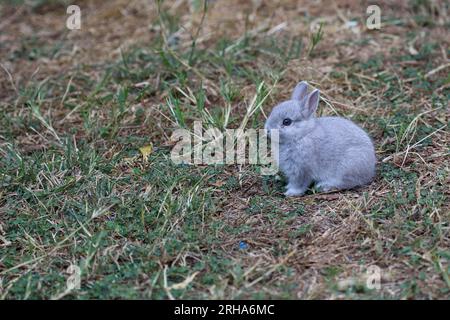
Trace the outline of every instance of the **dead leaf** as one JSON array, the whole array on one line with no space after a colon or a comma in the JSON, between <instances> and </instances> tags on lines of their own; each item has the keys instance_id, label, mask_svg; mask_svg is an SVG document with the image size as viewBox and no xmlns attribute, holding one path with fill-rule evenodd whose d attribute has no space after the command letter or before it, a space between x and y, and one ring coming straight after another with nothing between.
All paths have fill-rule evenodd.
<instances>
[{"instance_id":1,"label":"dead leaf","mask_svg":"<svg viewBox=\"0 0 450 320\"><path fill-rule=\"evenodd\" d=\"M171 285L171 286L167 288L170 290L174 290L172 289L178 290L185 289L194 279L199 272L198 271L189 276L183 281L179 283Z\"/></svg>"}]
</instances>

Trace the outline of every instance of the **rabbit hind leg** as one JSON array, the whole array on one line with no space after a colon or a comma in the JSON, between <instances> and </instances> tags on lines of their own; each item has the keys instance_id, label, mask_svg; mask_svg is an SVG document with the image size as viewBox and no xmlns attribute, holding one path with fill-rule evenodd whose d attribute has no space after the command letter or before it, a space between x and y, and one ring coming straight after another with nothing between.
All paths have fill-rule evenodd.
<instances>
[{"instance_id":1,"label":"rabbit hind leg","mask_svg":"<svg viewBox=\"0 0 450 320\"><path fill-rule=\"evenodd\" d=\"M311 183L310 179L303 178L305 179L301 179L290 181L286 187L286 191L284 194L287 196L298 196L303 195L308 188Z\"/></svg>"},{"instance_id":2,"label":"rabbit hind leg","mask_svg":"<svg viewBox=\"0 0 450 320\"><path fill-rule=\"evenodd\" d=\"M350 173L339 178L337 177L331 179L319 181L316 185L320 190L324 192L328 192L334 190L346 190L354 188L365 184L359 176L355 176Z\"/></svg>"}]
</instances>

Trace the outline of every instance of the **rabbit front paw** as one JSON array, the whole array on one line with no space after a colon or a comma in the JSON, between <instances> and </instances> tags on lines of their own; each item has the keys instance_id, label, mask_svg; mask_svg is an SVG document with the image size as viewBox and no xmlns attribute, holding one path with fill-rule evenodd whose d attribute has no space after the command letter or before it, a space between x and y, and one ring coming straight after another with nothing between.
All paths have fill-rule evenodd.
<instances>
[{"instance_id":1,"label":"rabbit front paw","mask_svg":"<svg viewBox=\"0 0 450 320\"><path fill-rule=\"evenodd\" d=\"M289 197L296 196L300 196L304 194L305 190L301 189L293 188L288 188L284 195Z\"/></svg>"}]
</instances>

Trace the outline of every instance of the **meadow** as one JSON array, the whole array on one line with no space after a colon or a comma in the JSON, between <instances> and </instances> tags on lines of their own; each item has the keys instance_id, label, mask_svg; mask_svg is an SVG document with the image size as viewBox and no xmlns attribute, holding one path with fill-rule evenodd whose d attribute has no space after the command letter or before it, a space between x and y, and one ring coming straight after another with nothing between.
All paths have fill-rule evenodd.
<instances>
[{"instance_id":1,"label":"meadow","mask_svg":"<svg viewBox=\"0 0 450 320\"><path fill-rule=\"evenodd\" d=\"M138 0L74 1L81 9L81 29L68 30L66 8L71 2L63 0L2 0L0 4L0 299L450 299L450 237L449 172L450 22L448 1L428 0L377 1L381 11L380 29L367 28L369 1L222 0L208 1L197 0L151 1ZM191 130L195 120L207 127L260 129L273 106L289 97L294 86L303 79L322 91L318 115L338 115L350 119L365 129L374 141L378 161L376 180L368 186L348 191L323 193L313 187L302 197L284 197L285 178L262 174L258 165L184 165L171 162L172 134L178 127ZM367 281L373 266L379 271L380 288L368 288ZM80 273L80 286L67 286L75 271Z\"/></svg>"}]
</instances>

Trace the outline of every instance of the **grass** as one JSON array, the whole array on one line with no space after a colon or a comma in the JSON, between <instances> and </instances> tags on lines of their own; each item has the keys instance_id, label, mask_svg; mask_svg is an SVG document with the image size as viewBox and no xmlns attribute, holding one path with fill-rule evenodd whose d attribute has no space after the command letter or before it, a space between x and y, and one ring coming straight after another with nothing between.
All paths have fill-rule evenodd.
<instances>
[{"instance_id":1,"label":"grass","mask_svg":"<svg viewBox=\"0 0 450 320\"><path fill-rule=\"evenodd\" d=\"M299 14L295 0L280 4L232 1L226 3L194 1L177 2L79 1L83 14L82 30L69 33L61 22L66 1L39 1L30 4L15 0L0 5L0 223L0 297L4 299L195 299L279 298L286 299L448 299L450 295L449 181L448 142L449 117L448 28L447 4L436 1L418 1L381 4L382 30L369 31L364 27L365 7L357 5L305 5ZM345 115L366 129L375 142L378 160L377 179L369 186L355 190L325 194L311 188L304 197L288 198L283 197L284 177L262 176L257 165L176 166L170 159L172 132L179 127L191 129L195 120L202 120L205 128L261 128L272 106L288 97L295 83L305 79L323 91L319 115ZM368 289L365 285L367 268L377 265L381 271L381 290ZM81 270L81 288L66 289L74 265ZM138 149L151 145L153 151L145 160ZM320 17L320 29L312 32L309 26ZM357 27L345 28L345 20L358 21Z\"/></svg>"}]
</instances>

